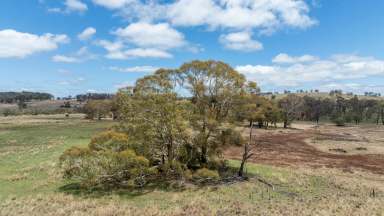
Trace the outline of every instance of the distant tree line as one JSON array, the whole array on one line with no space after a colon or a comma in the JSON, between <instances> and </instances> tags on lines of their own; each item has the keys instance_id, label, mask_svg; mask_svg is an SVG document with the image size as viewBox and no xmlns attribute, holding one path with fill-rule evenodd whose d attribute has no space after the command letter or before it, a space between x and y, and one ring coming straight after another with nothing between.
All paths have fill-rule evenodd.
<instances>
[{"instance_id":1,"label":"distant tree line","mask_svg":"<svg viewBox=\"0 0 384 216\"><path fill-rule=\"evenodd\" d=\"M80 94L75 96L76 100L82 102L90 100L104 100L111 99L115 96L114 94L104 93L88 93L86 94Z\"/></svg>"},{"instance_id":2,"label":"distant tree line","mask_svg":"<svg viewBox=\"0 0 384 216\"><path fill-rule=\"evenodd\" d=\"M347 99L338 94L334 97L326 98L319 98L308 96L301 97L292 94L278 101L280 107L287 116L287 123L294 120L302 120L319 122L321 120L329 120L340 126L342 126L348 123L353 123L358 124L362 122L374 122L378 125L380 123L384 125L384 100L361 99L357 96Z\"/></svg>"},{"instance_id":3,"label":"distant tree line","mask_svg":"<svg viewBox=\"0 0 384 216\"><path fill-rule=\"evenodd\" d=\"M41 101L46 100L50 100L54 98L54 96L53 95L48 93L34 92L23 91L21 92L0 92L0 103L7 103L12 104L10 103L28 102L33 100L37 100Z\"/></svg>"}]
</instances>

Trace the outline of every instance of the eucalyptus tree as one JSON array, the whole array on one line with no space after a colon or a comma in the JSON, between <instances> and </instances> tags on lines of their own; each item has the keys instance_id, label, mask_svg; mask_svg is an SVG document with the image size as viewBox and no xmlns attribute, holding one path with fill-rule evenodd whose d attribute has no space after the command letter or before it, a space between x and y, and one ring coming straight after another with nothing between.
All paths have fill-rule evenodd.
<instances>
[{"instance_id":1,"label":"eucalyptus tree","mask_svg":"<svg viewBox=\"0 0 384 216\"><path fill-rule=\"evenodd\" d=\"M118 102L121 115L122 127L130 136L132 141L141 144L140 148L136 148L138 152L150 158L153 162L167 163L172 164L174 160L178 157L178 152L187 140L186 129L187 125L185 119L185 112L183 108L183 101L178 99L177 93L175 91L175 87L176 81L173 77L175 73L171 70L160 69L153 74L137 80L135 86L128 91L122 91L118 93Z\"/></svg>"},{"instance_id":2,"label":"eucalyptus tree","mask_svg":"<svg viewBox=\"0 0 384 216\"><path fill-rule=\"evenodd\" d=\"M189 118L190 124L195 133L193 137L193 147L197 148L200 155L199 161L202 166L208 162L208 156L216 154L220 145L217 141L226 124L229 123L230 113L234 111L236 100L243 90L245 81L245 77L223 62L217 61L192 61L181 66L177 71L180 86L188 93L191 98L191 114Z\"/></svg>"},{"instance_id":3,"label":"eucalyptus tree","mask_svg":"<svg viewBox=\"0 0 384 216\"><path fill-rule=\"evenodd\" d=\"M282 115L284 126L284 128L287 128L288 125L291 124L292 121L300 116L300 111L302 110L303 104L303 98L299 96L293 94L289 94L289 95L279 101L279 106L282 110Z\"/></svg>"}]
</instances>

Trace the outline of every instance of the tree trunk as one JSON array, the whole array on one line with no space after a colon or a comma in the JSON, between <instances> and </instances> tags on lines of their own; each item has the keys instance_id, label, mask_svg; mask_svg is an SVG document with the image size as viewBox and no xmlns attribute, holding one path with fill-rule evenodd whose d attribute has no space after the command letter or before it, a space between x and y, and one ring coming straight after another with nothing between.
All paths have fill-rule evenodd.
<instances>
[{"instance_id":1,"label":"tree trunk","mask_svg":"<svg viewBox=\"0 0 384 216\"><path fill-rule=\"evenodd\" d=\"M251 120L250 127L249 138L249 142L244 145L244 150L241 163L239 168L238 175L238 176L243 177L244 175L244 170L246 162L252 155L250 147L252 143L253 127L253 123Z\"/></svg>"},{"instance_id":2,"label":"tree trunk","mask_svg":"<svg viewBox=\"0 0 384 216\"><path fill-rule=\"evenodd\" d=\"M287 120L284 120L284 128L287 128L288 124Z\"/></svg>"}]
</instances>

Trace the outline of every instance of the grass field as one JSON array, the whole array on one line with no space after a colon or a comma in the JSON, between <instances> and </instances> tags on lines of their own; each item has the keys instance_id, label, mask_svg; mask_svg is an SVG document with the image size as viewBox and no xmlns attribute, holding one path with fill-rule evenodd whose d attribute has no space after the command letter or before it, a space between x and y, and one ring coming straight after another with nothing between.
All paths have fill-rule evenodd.
<instances>
[{"instance_id":1,"label":"grass field","mask_svg":"<svg viewBox=\"0 0 384 216\"><path fill-rule=\"evenodd\" d=\"M384 215L384 176L363 171L347 172L337 169L321 168L317 169L298 167L279 167L257 164L248 164L247 173L255 177L246 182L238 182L233 184L201 187L189 186L184 189L157 188L133 191L86 192L72 189L69 182L62 180L60 171L57 166L59 156L67 148L74 145L79 146L87 144L94 133L105 129L116 123L109 121L92 122L84 120L79 116L73 116L67 119L60 115L50 116L19 117L0 118L0 215ZM238 161L230 160L230 166L238 167ZM258 180L262 179L272 184L273 188ZM374 189L376 194L371 194Z\"/></svg>"}]
</instances>

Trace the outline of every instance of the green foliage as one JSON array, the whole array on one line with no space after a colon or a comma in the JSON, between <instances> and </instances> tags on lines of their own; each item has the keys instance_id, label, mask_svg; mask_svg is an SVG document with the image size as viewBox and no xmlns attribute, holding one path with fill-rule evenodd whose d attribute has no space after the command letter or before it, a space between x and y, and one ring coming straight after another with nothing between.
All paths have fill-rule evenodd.
<instances>
[{"instance_id":1,"label":"green foliage","mask_svg":"<svg viewBox=\"0 0 384 216\"><path fill-rule=\"evenodd\" d=\"M117 132L112 130L108 130L108 131L103 132L93 137L89 145L90 149L95 151L108 150L112 151L117 152L123 151L129 148L129 141L128 136L124 133Z\"/></svg>"},{"instance_id":2,"label":"green foliage","mask_svg":"<svg viewBox=\"0 0 384 216\"><path fill-rule=\"evenodd\" d=\"M221 136L218 137L218 141L221 142L221 145L224 146L236 145L237 146L243 145L245 142L245 140L241 133L241 132L238 131L233 129L234 128L230 128L222 130Z\"/></svg>"},{"instance_id":3,"label":"green foliage","mask_svg":"<svg viewBox=\"0 0 384 216\"><path fill-rule=\"evenodd\" d=\"M214 170L210 170L206 168L202 168L193 173L193 179L196 181L204 183L207 182L212 181L216 181L220 179L220 177L218 171Z\"/></svg>"},{"instance_id":4,"label":"green foliage","mask_svg":"<svg viewBox=\"0 0 384 216\"><path fill-rule=\"evenodd\" d=\"M334 115L331 119L333 123L334 123L338 126L345 126L346 122L346 118L343 116Z\"/></svg>"},{"instance_id":5,"label":"green foliage","mask_svg":"<svg viewBox=\"0 0 384 216\"><path fill-rule=\"evenodd\" d=\"M2 112L2 113L5 117L10 116L17 115L17 111L12 109L4 109Z\"/></svg>"},{"instance_id":6,"label":"green foliage","mask_svg":"<svg viewBox=\"0 0 384 216\"><path fill-rule=\"evenodd\" d=\"M68 179L78 180L82 186L87 188L100 187L144 186L147 182L150 176L156 174L156 170L152 169L149 165L149 160L142 156L138 156L133 150L127 149L123 151L117 152L109 150L96 151L89 148L82 148L72 147L63 153L63 154L60 158L61 165L64 170L64 177Z\"/></svg>"},{"instance_id":7,"label":"green foliage","mask_svg":"<svg viewBox=\"0 0 384 216\"><path fill-rule=\"evenodd\" d=\"M108 116L112 111L113 104L112 100L89 100L84 106L82 110L86 114L86 118L91 119L97 119L99 120Z\"/></svg>"}]
</instances>

